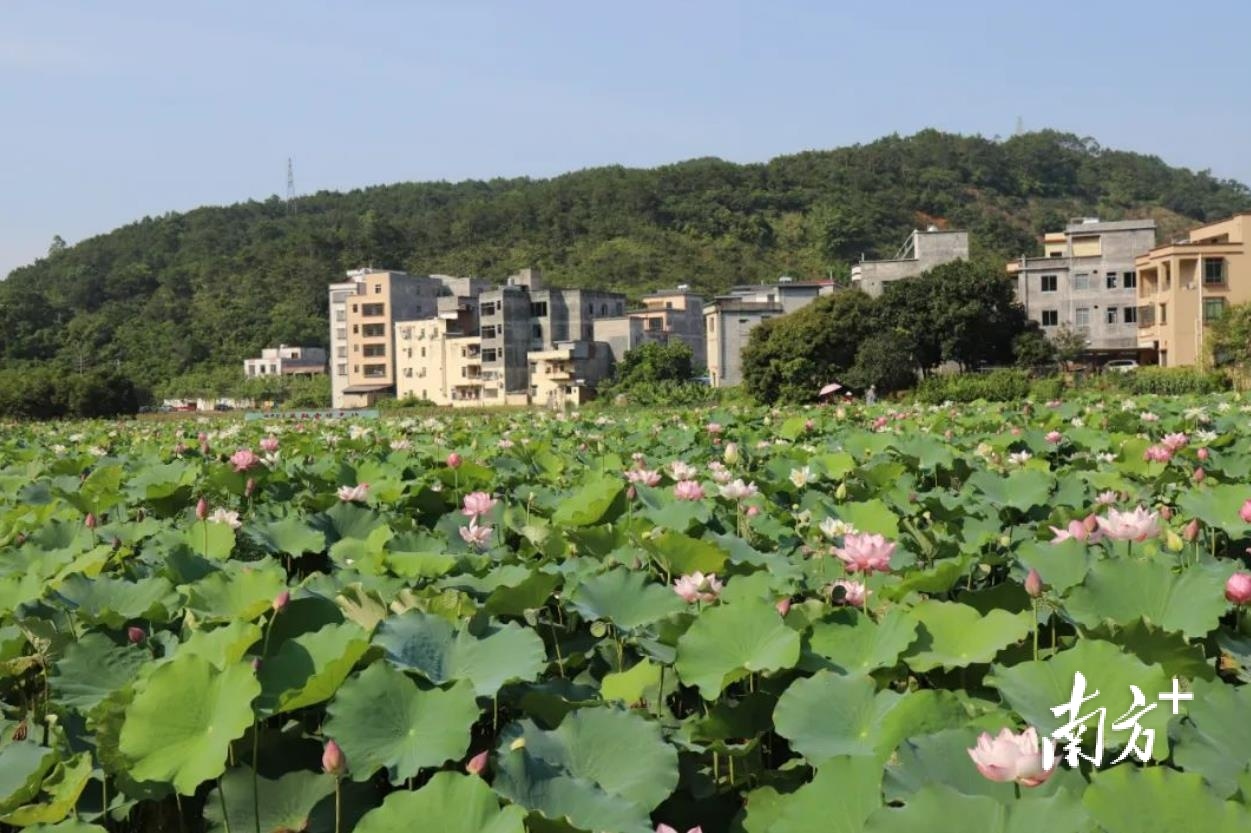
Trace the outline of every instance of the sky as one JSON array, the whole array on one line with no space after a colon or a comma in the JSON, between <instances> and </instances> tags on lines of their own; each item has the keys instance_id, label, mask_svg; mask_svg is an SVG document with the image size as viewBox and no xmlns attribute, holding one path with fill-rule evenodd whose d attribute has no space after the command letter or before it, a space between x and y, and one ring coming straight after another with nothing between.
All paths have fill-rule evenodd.
<instances>
[{"instance_id":1,"label":"sky","mask_svg":"<svg viewBox=\"0 0 1251 833\"><path fill-rule=\"evenodd\" d=\"M550 175L605 164L649 166L708 155L745 163L808 149L826 149L931 127L958 133L1009 136L1020 119L1026 129L1054 128L1094 138L1104 146L1156 154L1168 162L1251 183L1251 2L1210 0L1196 17L1175 0L1131 2L820 2L455 0L218 0L197 3L142 0L0 0L0 275L45 253L54 234L72 243L149 215L286 194L286 159L292 158L298 194L404 181Z\"/></svg>"}]
</instances>

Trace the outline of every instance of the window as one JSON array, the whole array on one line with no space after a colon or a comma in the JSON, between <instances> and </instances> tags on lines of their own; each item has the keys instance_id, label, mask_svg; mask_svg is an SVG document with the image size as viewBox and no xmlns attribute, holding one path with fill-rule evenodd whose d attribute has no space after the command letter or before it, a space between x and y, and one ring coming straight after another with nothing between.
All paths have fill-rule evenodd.
<instances>
[{"instance_id":1,"label":"window","mask_svg":"<svg viewBox=\"0 0 1251 833\"><path fill-rule=\"evenodd\" d=\"M534 323L532 327L532 338L537 339L542 339L543 336L542 325L538 323Z\"/></svg>"},{"instance_id":2,"label":"window","mask_svg":"<svg viewBox=\"0 0 1251 833\"><path fill-rule=\"evenodd\" d=\"M1159 324L1167 324L1167 304L1159 304Z\"/></svg>"},{"instance_id":3,"label":"window","mask_svg":"<svg viewBox=\"0 0 1251 833\"><path fill-rule=\"evenodd\" d=\"M360 351L360 344L356 343L358 344L353 344L352 347L354 353L359 353Z\"/></svg>"},{"instance_id":4,"label":"window","mask_svg":"<svg viewBox=\"0 0 1251 833\"><path fill-rule=\"evenodd\" d=\"M708 332L715 332L715 318L709 316L708 321Z\"/></svg>"},{"instance_id":5,"label":"window","mask_svg":"<svg viewBox=\"0 0 1251 833\"><path fill-rule=\"evenodd\" d=\"M672 309L673 307L672 302L666 301L665 304L665 308L668 309Z\"/></svg>"},{"instance_id":6,"label":"window","mask_svg":"<svg viewBox=\"0 0 1251 833\"><path fill-rule=\"evenodd\" d=\"M374 294L381 294L383 290L382 283L378 283L373 285Z\"/></svg>"},{"instance_id":7,"label":"window","mask_svg":"<svg viewBox=\"0 0 1251 833\"><path fill-rule=\"evenodd\" d=\"M412 367L407 367L403 369L403 374L405 378L412 378Z\"/></svg>"},{"instance_id":8,"label":"window","mask_svg":"<svg viewBox=\"0 0 1251 833\"><path fill-rule=\"evenodd\" d=\"M367 357L381 357L386 355L386 344L370 344L364 346L363 355Z\"/></svg>"},{"instance_id":9,"label":"window","mask_svg":"<svg viewBox=\"0 0 1251 833\"><path fill-rule=\"evenodd\" d=\"M1222 258L1211 258L1203 260L1204 270L1203 280L1204 285L1220 285L1225 283L1225 260Z\"/></svg>"},{"instance_id":10,"label":"window","mask_svg":"<svg viewBox=\"0 0 1251 833\"><path fill-rule=\"evenodd\" d=\"M1117 276L1116 272L1110 271L1106 274L1105 281L1105 285L1107 289L1116 289L1118 285Z\"/></svg>"},{"instance_id":11,"label":"window","mask_svg":"<svg viewBox=\"0 0 1251 833\"><path fill-rule=\"evenodd\" d=\"M336 369L339 376L347 376L347 364L338 364Z\"/></svg>"},{"instance_id":12,"label":"window","mask_svg":"<svg viewBox=\"0 0 1251 833\"><path fill-rule=\"evenodd\" d=\"M623 302L617 301L615 308L615 314L619 316L624 314L624 309Z\"/></svg>"},{"instance_id":13,"label":"window","mask_svg":"<svg viewBox=\"0 0 1251 833\"><path fill-rule=\"evenodd\" d=\"M1041 313L1041 325L1044 327L1052 327L1058 325L1058 310L1043 310Z\"/></svg>"},{"instance_id":14,"label":"window","mask_svg":"<svg viewBox=\"0 0 1251 833\"><path fill-rule=\"evenodd\" d=\"M385 304L379 303L374 304L364 304L361 308L361 314L365 317L377 317L385 315Z\"/></svg>"},{"instance_id":15,"label":"window","mask_svg":"<svg viewBox=\"0 0 1251 833\"><path fill-rule=\"evenodd\" d=\"M1221 318L1225 311L1226 299L1218 297L1216 298L1205 298L1203 304L1203 320L1205 324Z\"/></svg>"},{"instance_id":16,"label":"window","mask_svg":"<svg viewBox=\"0 0 1251 833\"><path fill-rule=\"evenodd\" d=\"M584 326L584 336L585 340L591 340L593 337L593 330L592 326L588 324Z\"/></svg>"},{"instance_id":17,"label":"window","mask_svg":"<svg viewBox=\"0 0 1251 833\"><path fill-rule=\"evenodd\" d=\"M352 325L352 330L353 334L358 334L360 331L359 325L355 324Z\"/></svg>"},{"instance_id":18,"label":"window","mask_svg":"<svg viewBox=\"0 0 1251 833\"><path fill-rule=\"evenodd\" d=\"M496 336L497 328L493 325L488 325L481 328L481 338L486 339L494 339Z\"/></svg>"},{"instance_id":19,"label":"window","mask_svg":"<svg viewBox=\"0 0 1251 833\"><path fill-rule=\"evenodd\" d=\"M1106 316L1105 320L1107 324L1114 324L1118 323L1118 307L1111 306L1106 309Z\"/></svg>"},{"instance_id":20,"label":"window","mask_svg":"<svg viewBox=\"0 0 1251 833\"><path fill-rule=\"evenodd\" d=\"M1089 327L1090 321L1090 308L1077 308L1075 311L1075 326L1080 328L1085 327Z\"/></svg>"},{"instance_id":21,"label":"window","mask_svg":"<svg viewBox=\"0 0 1251 833\"><path fill-rule=\"evenodd\" d=\"M601 316L606 316L608 313L608 303L602 303L600 312Z\"/></svg>"},{"instance_id":22,"label":"window","mask_svg":"<svg viewBox=\"0 0 1251 833\"><path fill-rule=\"evenodd\" d=\"M341 308L337 308L335 312L335 319L338 323L346 320L346 311Z\"/></svg>"},{"instance_id":23,"label":"window","mask_svg":"<svg viewBox=\"0 0 1251 833\"><path fill-rule=\"evenodd\" d=\"M546 301L540 301L538 302L531 302L530 307L530 313L531 317L546 317L548 314L548 305Z\"/></svg>"},{"instance_id":24,"label":"window","mask_svg":"<svg viewBox=\"0 0 1251 833\"><path fill-rule=\"evenodd\" d=\"M365 337L384 337L386 334L386 325L381 323L376 324L368 324L364 325L361 334Z\"/></svg>"},{"instance_id":25,"label":"window","mask_svg":"<svg viewBox=\"0 0 1251 833\"><path fill-rule=\"evenodd\" d=\"M662 330L663 323L661 317L652 317L647 319L647 329L651 332L658 332Z\"/></svg>"},{"instance_id":26,"label":"window","mask_svg":"<svg viewBox=\"0 0 1251 833\"><path fill-rule=\"evenodd\" d=\"M345 327L341 327L336 329L336 340L346 340L347 336L347 332ZM354 330L355 333L355 327Z\"/></svg>"},{"instance_id":27,"label":"window","mask_svg":"<svg viewBox=\"0 0 1251 833\"><path fill-rule=\"evenodd\" d=\"M488 303L483 303L480 308L480 314L483 316L490 316L495 314L496 310L496 304L492 302Z\"/></svg>"},{"instance_id":28,"label":"window","mask_svg":"<svg viewBox=\"0 0 1251 833\"><path fill-rule=\"evenodd\" d=\"M497 350L493 349L484 349L481 353L481 360L485 363L493 363L497 361Z\"/></svg>"},{"instance_id":29,"label":"window","mask_svg":"<svg viewBox=\"0 0 1251 833\"><path fill-rule=\"evenodd\" d=\"M1123 309L1123 322L1127 324L1137 323L1137 315L1138 311L1136 307L1130 306Z\"/></svg>"},{"instance_id":30,"label":"window","mask_svg":"<svg viewBox=\"0 0 1251 833\"><path fill-rule=\"evenodd\" d=\"M1057 275L1044 275L1040 276L1041 292L1053 292L1057 291L1058 281Z\"/></svg>"},{"instance_id":31,"label":"window","mask_svg":"<svg viewBox=\"0 0 1251 833\"><path fill-rule=\"evenodd\" d=\"M426 349L424 346L420 348L420 356L423 358L427 357L426 356Z\"/></svg>"},{"instance_id":32,"label":"window","mask_svg":"<svg viewBox=\"0 0 1251 833\"><path fill-rule=\"evenodd\" d=\"M1090 275L1084 272L1074 273L1072 289L1077 290L1088 290L1090 287Z\"/></svg>"},{"instance_id":33,"label":"window","mask_svg":"<svg viewBox=\"0 0 1251 833\"><path fill-rule=\"evenodd\" d=\"M594 315L594 307L593 303L588 302L587 307L587 315Z\"/></svg>"},{"instance_id":34,"label":"window","mask_svg":"<svg viewBox=\"0 0 1251 833\"><path fill-rule=\"evenodd\" d=\"M352 370L353 373L359 373L360 371L360 365L358 364L354 364Z\"/></svg>"},{"instance_id":35,"label":"window","mask_svg":"<svg viewBox=\"0 0 1251 833\"><path fill-rule=\"evenodd\" d=\"M1063 256L1063 251L1053 251L1049 253L1048 257L1053 258L1059 258Z\"/></svg>"},{"instance_id":36,"label":"window","mask_svg":"<svg viewBox=\"0 0 1251 833\"><path fill-rule=\"evenodd\" d=\"M364 366L364 376L367 378L376 378L385 377L387 374L387 366L384 364L370 364Z\"/></svg>"},{"instance_id":37,"label":"window","mask_svg":"<svg viewBox=\"0 0 1251 833\"><path fill-rule=\"evenodd\" d=\"M1137 284L1136 271L1127 271L1122 274L1122 287L1127 289L1136 288Z\"/></svg>"},{"instance_id":38,"label":"window","mask_svg":"<svg viewBox=\"0 0 1251 833\"><path fill-rule=\"evenodd\" d=\"M352 312L355 313L359 311L359 305L353 303L352 308Z\"/></svg>"}]
</instances>

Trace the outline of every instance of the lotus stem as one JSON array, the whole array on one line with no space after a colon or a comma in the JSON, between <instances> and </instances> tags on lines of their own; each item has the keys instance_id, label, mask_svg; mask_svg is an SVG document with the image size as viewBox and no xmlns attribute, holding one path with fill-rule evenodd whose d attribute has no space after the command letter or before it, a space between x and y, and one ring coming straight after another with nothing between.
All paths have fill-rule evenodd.
<instances>
[{"instance_id":1,"label":"lotus stem","mask_svg":"<svg viewBox=\"0 0 1251 833\"><path fill-rule=\"evenodd\" d=\"M341 779L336 775L335 782L335 833L340 833L341 825Z\"/></svg>"},{"instance_id":2,"label":"lotus stem","mask_svg":"<svg viewBox=\"0 0 1251 833\"><path fill-rule=\"evenodd\" d=\"M224 795L224 786L222 778L218 777L218 791L223 819L227 833L231 833L231 826L226 801Z\"/></svg>"}]
</instances>

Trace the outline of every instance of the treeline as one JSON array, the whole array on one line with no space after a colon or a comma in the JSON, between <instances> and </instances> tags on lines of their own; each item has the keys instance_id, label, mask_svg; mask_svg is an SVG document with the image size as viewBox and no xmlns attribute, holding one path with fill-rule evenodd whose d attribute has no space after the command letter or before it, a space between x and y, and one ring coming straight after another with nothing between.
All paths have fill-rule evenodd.
<instances>
[{"instance_id":1,"label":"treeline","mask_svg":"<svg viewBox=\"0 0 1251 833\"><path fill-rule=\"evenodd\" d=\"M112 368L96 368L79 372L67 372L58 367L30 365L0 369L0 417L23 419L88 418L108 417L136 413L141 403L142 394L128 377Z\"/></svg>"},{"instance_id":2,"label":"treeline","mask_svg":"<svg viewBox=\"0 0 1251 833\"><path fill-rule=\"evenodd\" d=\"M933 223L970 230L977 252L1002 259L1037 249L1036 236L1076 215L1154 216L1166 236L1193 223L1251 207L1251 194L1244 185L1169 166L1156 157L1103 149L1090 140L1054 132L1026 134L1001 141L927 131L837 150L806 152L747 166L706 158L645 170L610 167L580 171L546 180L517 179L396 185L302 197L290 206L275 198L146 219L69 247L57 244L45 259L13 272L0 286L0 363L61 361L72 367L118 367L140 386L151 390L195 368L231 366L275 343L326 344L325 288L346 269L366 265L499 278L522 266L542 267L554 283L618 289L632 294L684 282L705 293L786 273L803 278L847 275L849 265L862 256L891 257L911 229Z\"/></svg>"}]
</instances>

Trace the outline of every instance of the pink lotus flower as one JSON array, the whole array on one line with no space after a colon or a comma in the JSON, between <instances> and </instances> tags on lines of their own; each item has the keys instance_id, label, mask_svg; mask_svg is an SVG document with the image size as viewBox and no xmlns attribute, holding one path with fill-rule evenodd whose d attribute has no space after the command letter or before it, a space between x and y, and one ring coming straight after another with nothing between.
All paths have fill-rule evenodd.
<instances>
[{"instance_id":1,"label":"pink lotus flower","mask_svg":"<svg viewBox=\"0 0 1251 833\"><path fill-rule=\"evenodd\" d=\"M452 469L458 469L462 464L462 457L458 453L452 452L446 457L446 465Z\"/></svg>"},{"instance_id":2,"label":"pink lotus flower","mask_svg":"<svg viewBox=\"0 0 1251 833\"><path fill-rule=\"evenodd\" d=\"M1046 442L1053 444L1060 444L1064 439L1062 434L1058 431L1052 430L1045 435Z\"/></svg>"},{"instance_id":3,"label":"pink lotus flower","mask_svg":"<svg viewBox=\"0 0 1251 833\"><path fill-rule=\"evenodd\" d=\"M747 498L753 497L758 493L758 489L754 483L746 483L741 479L737 479L730 483L720 487L720 493L722 497L733 500L740 501Z\"/></svg>"},{"instance_id":4,"label":"pink lotus flower","mask_svg":"<svg viewBox=\"0 0 1251 833\"><path fill-rule=\"evenodd\" d=\"M260 440L259 445L263 452L271 454L277 451L279 447L279 441L277 437L271 435Z\"/></svg>"},{"instance_id":5,"label":"pink lotus flower","mask_svg":"<svg viewBox=\"0 0 1251 833\"><path fill-rule=\"evenodd\" d=\"M88 513L84 520L84 525L90 530L94 530L98 525L96 516L92 513Z\"/></svg>"},{"instance_id":6,"label":"pink lotus flower","mask_svg":"<svg viewBox=\"0 0 1251 833\"><path fill-rule=\"evenodd\" d=\"M1172 433L1164 436L1161 440L1161 444L1171 452L1175 452L1188 444L1188 436L1184 433Z\"/></svg>"},{"instance_id":7,"label":"pink lotus flower","mask_svg":"<svg viewBox=\"0 0 1251 833\"><path fill-rule=\"evenodd\" d=\"M1110 490L1097 494L1095 503L1099 506L1110 506L1116 503L1117 499L1117 493Z\"/></svg>"},{"instance_id":8,"label":"pink lotus flower","mask_svg":"<svg viewBox=\"0 0 1251 833\"><path fill-rule=\"evenodd\" d=\"M830 587L831 599L834 603L838 603L860 608L864 607L867 594L867 587L862 582L851 580L840 580L832 583ZM841 597L835 597L836 590L843 590Z\"/></svg>"},{"instance_id":9,"label":"pink lotus flower","mask_svg":"<svg viewBox=\"0 0 1251 833\"><path fill-rule=\"evenodd\" d=\"M260 458L249 449L239 449L228 459L236 472L244 472L249 470L260 464Z\"/></svg>"},{"instance_id":10,"label":"pink lotus flower","mask_svg":"<svg viewBox=\"0 0 1251 833\"><path fill-rule=\"evenodd\" d=\"M655 828L655 833L679 833L678 830L666 824L661 823ZM701 825L693 828L689 828L685 833L703 833Z\"/></svg>"},{"instance_id":11,"label":"pink lotus flower","mask_svg":"<svg viewBox=\"0 0 1251 833\"><path fill-rule=\"evenodd\" d=\"M1201 467L1197 467L1192 474L1192 480L1196 483L1202 483L1206 478L1205 470Z\"/></svg>"},{"instance_id":12,"label":"pink lotus flower","mask_svg":"<svg viewBox=\"0 0 1251 833\"><path fill-rule=\"evenodd\" d=\"M644 469L633 469L626 472L626 478L630 483L635 484L641 483L651 487L657 486L660 482L661 476L658 472Z\"/></svg>"},{"instance_id":13,"label":"pink lotus flower","mask_svg":"<svg viewBox=\"0 0 1251 833\"><path fill-rule=\"evenodd\" d=\"M1201 448L1195 453L1200 461L1205 461L1209 459L1210 453L1207 448Z\"/></svg>"},{"instance_id":14,"label":"pink lotus flower","mask_svg":"<svg viewBox=\"0 0 1251 833\"><path fill-rule=\"evenodd\" d=\"M478 526L476 517L474 517L468 526L459 528L459 534L463 541L479 549L485 549L489 542L493 532L493 527L489 526Z\"/></svg>"},{"instance_id":15,"label":"pink lotus flower","mask_svg":"<svg viewBox=\"0 0 1251 833\"><path fill-rule=\"evenodd\" d=\"M670 474L675 481L684 481L693 479L698 473L697 468L681 461L676 461L670 465Z\"/></svg>"},{"instance_id":16,"label":"pink lotus flower","mask_svg":"<svg viewBox=\"0 0 1251 833\"><path fill-rule=\"evenodd\" d=\"M1251 524L1251 499L1249 499L1244 502L1239 511L1240 518L1246 523Z\"/></svg>"},{"instance_id":17,"label":"pink lotus flower","mask_svg":"<svg viewBox=\"0 0 1251 833\"><path fill-rule=\"evenodd\" d=\"M140 644L146 640L147 635L143 628L136 626L130 626L127 630L128 641L132 644Z\"/></svg>"},{"instance_id":18,"label":"pink lotus flower","mask_svg":"<svg viewBox=\"0 0 1251 833\"><path fill-rule=\"evenodd\" d=\"M202 496L196 504L195 513L197 520L204 521L208 515L208 503Z\"/></svg>"},{"instance_id":19,"label":"pink lotus flower","mask_svg":"<svg viewBox=\"0 0 1251 833\"><path fill-rule=\"evenodd\" d=\"M978 770L985 778L997 782L1015 782L1027 787L1037 786L1045 782L1055 770L1043 769L1042 752L1036 730L1031 727L1018 735L1005 728L994 738L988 733L983 732L979 737L976 746L967 750Z\"/></svg>"},{"instance_id":20,"label":"pink lotus flower","mask_svg":"<svg viewBox=\"0 0 1251 833\"><path fill-rule=\"evenodd\" d=\"M489 513L496 503L495 499L488 493L480 491L475 491L464 496L462 514L468 517L475 518Z\"/></svg>"},{"instance_id":21,"label":"pink lotus flower","mask_svg":"<svg viewBox=\"0 0 1251 833\"><path fill-rule=\"evenodd\" d=\"M1158 513L1149 511L1144 507L1140 506L1131 512L1123 512L1110 508L1106 517L1098 517L1097 522L1103 535L1112 540L1142 542L1159 534Z\"/></svg>"},{"instance_id":22,"label":"pink lotus flower","mask_svg":"<svg viewBox=\"0 0 1251 833\"><path fill-rule=\"evenodd\" d=\"M369 483L360 483L354 486L343 485L339 487L337 494L340 501L347 502L364 502L368 495L369 487Z\"/></svg>"},{"instance_id":23,"label":"pink lotus flower","mask_svg":"<svg viewBox=\"0 0 1251 833\"><path fill-rule=\"evenodd\" d=\"M1173 452L1165 446L1159 445L1153 445L1144 451L1144 460L1151 462L1168 462L1171 458Z\"/></svg>"},{"instance_id":24,"label":"pink lotus flower","mask_svg":"<svg viewBox=\"0 0 1251 833\"><path fill-rule=\"evenodd\" d=\"M723 427L721 424L714 422L709 422L706 427L707 432L712 435L720 435L723 431Z\"/></svg>"},{"instance_id":25,"label":"pink lotus flower","mask_svg":"<svg viewBox=\"0 0 1251 833\"><path fill-rule=\"evenodd\" d=\"M1030 568L1028 573L1024 582L1024 587L1028 595L1032 598L1038 598L1042 593L1044 585L1041 576L1035 568Z\"/></svg>"},{"instance_id":26,"label":"pink lotus flower","mask_svg":"<svg viewBox=\"0 0 1251 833\"><path fill-rule=\"evenodd\" d=\"M1053 526L1049 528L1055 533L1051 543L1057 545L1069 540L1086 541L1090 534L1090 532L1082 521L1074 519L1070 521L1065 529L1058 528Z\"/></svg>"},{"instance_id":27,"label":"pink lotus flower","mask_svg":"<svg viewBox=\"0 0 1251 833\"><path fill-rule=\"evenodd\" d=\"M888 542L882 535L857 533L844 536L844 546L834 548L834 554L845 563L847 571L851 573L862 572L867 573L875 571L886 572L890 570L890 559L896 547L895 542Z\"/></svg>"},{"instance_id":28,"label":"pink lotus flower","mask_svg":"<svg viewBox=\"0 0 1251 833\"><path fill-rule=\"evenodd\" d=\"M333 739L327 741L324 747L322 759L322 766L325 773L331 774L336 776L344 772L346 765L345 757L340 747Z\"/></svg>"},{"instance_id":29,"label":"pink lotus flower","mask_svg":"<svg viewBox=\"0 0 1251 833\"><path fill-rule=\"evenodd\" d=\"M697 571L690 574L684 575L675 581L673 586L674 592L687 603L701 602L710 603L717 599L724 586L717 578L715 574L706 575L701 572Z\"/></svg>"},{"instance_id":30,"label":"pink lotus flower","mask_svg":"<svg viewBox=\"0 0 1251 833\"><path fill-rule=\"evenodd\" d=\"M283 590L275 597L271 604L273 611L277 613L282 611L286 608L290 601L290 592L287 590Z\"/></svg>"},{"instance_id":31,"label":"pink lotus flower","mask_svg":"<svg viewBox=\"0 0 1251 833\"><path fill-rule=\"evenodd\" d=\"M674 487L674 494L677 499L691 501L702 500L705 496L703 488L697 481L691 480L679 480Z\"/></svg>"},{"instance_id":32,"label":"pink lotus flower","mask_svg":"<svg viewBox=\"0 0 1251 833\"><path fill-rule=\"evenodd\" d=\"M1228 601L1241 606L1251 602L1251 573L1239 571L1232 574L1227 581L1225 588L1225 596Z\"/></svg>"},{"instance_id":33,"label":"pink lotus flower","mask_svg":"<svg viewBox=\"0 0 1251 833\"><path fill-rule=\"evenodd\" d=\"M1188 542L1193 542L1198 536L1200 529L1198 518L1191 520L1184 529L1183 534L1183 539Z\"/></svg>"},{"instance_id":34,"label":"pink lotus flower","mask_svg":"<svg viewBox=\"0 0 1251 833\"><path fill-rule=\"evenodd\" d=\"M475 755L466 763L465 768L466 773L473 775L480 775L486 770L488 761L489 750L484 750Z\"/></svg>"}]
</instances>

